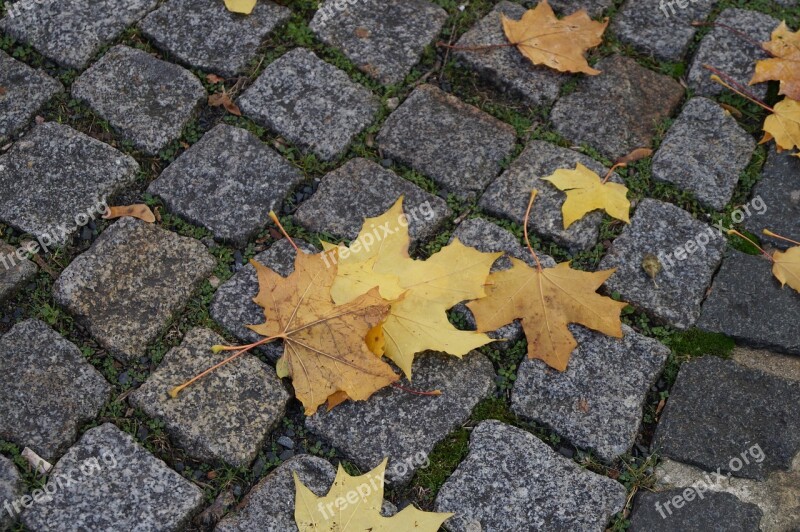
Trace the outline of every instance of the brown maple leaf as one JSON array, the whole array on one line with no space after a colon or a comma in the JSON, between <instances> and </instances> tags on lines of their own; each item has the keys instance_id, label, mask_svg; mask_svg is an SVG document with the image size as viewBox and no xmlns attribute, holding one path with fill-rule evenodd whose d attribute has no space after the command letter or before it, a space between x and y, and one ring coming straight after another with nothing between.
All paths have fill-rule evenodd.
<instances>
[{"instance_id":1,"label":"brown maple leaf","mask_svg":"<svg viewBox=\"0 0 800 532\"><path fill-rule=\"evenodd\" d=\"M236 116L241 116L242 114L238 106L231 100L230 95L226 92L225 92L211 94L208 98L208 104L213 107L217 107L221 106L227 110L230 113Z\"/></svg>"}]
</instances>

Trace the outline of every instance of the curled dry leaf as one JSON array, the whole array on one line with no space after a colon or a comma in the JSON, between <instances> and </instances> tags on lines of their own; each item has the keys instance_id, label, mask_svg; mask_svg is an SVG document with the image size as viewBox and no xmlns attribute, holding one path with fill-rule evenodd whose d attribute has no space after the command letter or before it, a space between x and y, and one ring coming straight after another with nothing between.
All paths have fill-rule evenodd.
<instances>
[{"instance_id":1,"label":"curled dry leaf","mask_svg":"<svg viewBox=\"0 0 800 532\"><path fill-rule=\"evenodd\" d=\"M617 162L618 165L626 165L649 157L653 154L653 150L649 148L637 148L628 154L619 159Z\"/></svg>"},{"instance_id":2,"label":"curled dry leaf","mask_svg":"<svg viewBox=\"0 0 800 532\"><path fill-rule=\"evenodd\" d=\"M141 204L134 204L136 205L124 206L115 206L109 207L107 211L103 214L102 218L107 219L114 219L122 217L134 217L149 223L153 223L156 221L156 217L147 205Z\"/></svg>"},{"instance_id":3,"label":"curled dry leaf","mask_svg":"<svg viewBox=\"0 0 800 532\"><path fill-rule=\"evenodd\" d=\"M772 32L771 41L764 43L763 47L775 57L762 60L757 62L754 75L749 85L772 80L780 80L780 93L794 100L800 100L800 31L791 32L784 21Z\"/></svg>"},{"instance_id":4,"label":"curled dry leaf","mask_svg":"<svg viewBox=\"0 0 800 532\"><path fill-rule=\"evenodd\" d=\"M241 116L241 111L237 105L231 100L230 95L226 92L225 92L211 94L208 98L208 104L213 107L217 107L221 106L227 110L230 113L236 116Z\"/></svg>"},{"instance_id":5,"label":"curled dry leaf","mask_svg":"<svg viewBox=\"0 0 800 532\"><path fill-rule=\"evenodd\" d=\"M603 210L611 216L615 218L629 223L630 202L627 198L628 189L623 185L601 179L597 174L578 162L575 170L560 169L544 179L560 190L565 191L567 198L562 207L562 212L564 229L568 229L572 224L594 210Z\"/></svg>"},{"instance_id":6,"label":"curled dry leaf","mask_svg":"<svg viewBox=\"0 0 800 532\"><path fill-rule=\"evenodd\" d=\"M210 83L215 84L224 82L224 78L214 74L207 74L206 76L206 80Z\"/></svg>"}]
</instances>

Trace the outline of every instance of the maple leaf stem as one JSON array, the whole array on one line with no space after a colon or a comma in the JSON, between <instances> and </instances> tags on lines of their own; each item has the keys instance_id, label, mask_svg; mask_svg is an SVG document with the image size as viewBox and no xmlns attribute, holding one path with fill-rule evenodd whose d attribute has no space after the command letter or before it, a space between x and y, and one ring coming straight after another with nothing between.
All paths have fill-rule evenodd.
<instances>
[{"instance_id":1,"label":"maple leaf stem","mask_svg":"<svg viewBox=\"0 0 800 532\"><path fill-rule=\"evenodd\" d=\"M478 46L462 46L452 45L442 41L437 42L437 46L453 50L462 51L486 51L494 49L517 46L517 43L510 43L494 44Z\"/></svg>"},{"instance_id":2,"label":"maple leaf stem","mask_svg":"<svg viewBox=\"0 0 800 532\"><path fill-rule=\"evenodd\" d=\"M716 75L711 77L712 80L727 88L737 94L745 98L768 111L772 113L776 113L774 109L763 102L750 92L743 86L737 82L728 75L716 68L703 63L703 67Z\"/></svg>"},{"instance_id":3,"label":"maple leaf stem","mask_svg":"<svg viewBox=\"0 0 800 532\"><path fill-rule=\"evenodd\" d=\"M756 243L754 241L738 231L733 229L731 229L726 232L730 235L735 235L747 241L752 245L758 249L763 255L771 261L774 262L774 258Z\"/></svg>"},{"instance_id":4,"label":"maple leaf stem","mask_svg":"<svg viewBox=\"0 0 800 532\"><path fill-rule=\"evenodd\" d=\"M800 245L800 242L799 242L777 234L767 229L765 229L761 232L765 235L774 238L786 241L796 245Z\"/></svg>"},{"instance_id":5,"label":"maple leaf stem","mask_svg":"<svg viewBox=\"0 0 800 532\"><path fill-rule=\"evenodd\" d=\"M745 33L729 25L723 23L715 22L709 23L696 21L692 22L692 26L699 27L719 27L728 30L754 46L762 50L774 58L774 54L765 48L762 42L757 41Z\"/></svg>"},{"instance_id":6,"label":"maple leaf stem","mask_svg":"<svg viewBox=\"0 0 800 532\"><path fill-rule=\"evenodd\" d=\"M531 244L528 233L528 225L534 201L539 190L533 189L531 195L524 219L523 227L524 237L527 247L535 261L539 272L543 271L540 261Z\"/></svg>"},{"instance_id":7,"label":"maple leaf stem","mask_svg":"<svg viewBox=\"0 0 800 532\"><path fill-rule=\"evenodd\" d=\"M623 168L627 167L627 163L616 163L610 168L602 182L602 184L606 184L615 171L619 168Z\"/></svg>"},{"instance_id":8,"label":"maple leaf stem","mask_svg":"<svg viewBox=\"0 0 800 532\"><path fill-rule=\"evenodd\" d=\"M269 216L272 221L277 225L281 232L284 236L290 243L296 252L300 252L298 247L293 240L289 235L281 223L274 211L270 211Z\"/></svg>"},{"instance_id":9,"label":"maple leaf stem","mask_svg":"<svg viewBox=\"0 0 800 532\"><path fill-rule=\"evenodd\" d=\"M392 383L391 386L405 392L410 393L414 395L427 396L438 396L442 395L441 390L435 390L427 392L419 391L408 388L396 383Z\"/></svg>"}]
</instances>

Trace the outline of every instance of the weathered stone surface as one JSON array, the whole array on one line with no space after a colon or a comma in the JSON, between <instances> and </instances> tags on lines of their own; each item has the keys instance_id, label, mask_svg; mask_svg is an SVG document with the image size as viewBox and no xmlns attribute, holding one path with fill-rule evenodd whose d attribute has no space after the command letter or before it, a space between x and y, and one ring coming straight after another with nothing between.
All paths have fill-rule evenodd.
<instances>
[{"instance_id":1,"label":"weathered stone surface","mask_svg":"<svg viewBox=\"0 0 800 532\"><path fill-rule=\"evenodd\" d=\"M452 532L470 532L476 530L498 530L603 531L612 515L625 507L625 488L609 478L589 472L556 453L532 434L494 420L483 422L472 431L469 454L440 490L436 502L436 511L456 513L443 527Z\"/></svg>"},{"instance_id":2,"label":"weathered stone surface","mask_svg":"<svg viewBox=\"0 0 800 532\"><path fill-rule=\"evenodd\" d=\"M794 458L800 451L800 382L783 379L712 356L706 356L683 364L657 429L653 444L654 451L672 459L736 477L763 480L772 472L790 470Z\"/></svg>"},{"instance_id":3,"label":"weathered stone surface","mask_svg":"<svg viewBox=\"0 0 800 532\"><path fill-rule=\"evenodd\" d=\"M674 489L658 492L640 491L636 497L631 518L630 532L651 532L655 530L666 532L703 532L707 531L726 532L734 530L738 532L760 532L759 523L764 513L754 504L744 503L731 494L725 493L701 493L702 497L698 497L697 491L690 489ZM674 507L674 498L682 508Z\"/></svg>"},{"instance_id":4,"label":"weathered stone surface","mask_svg":"<svg viewBox=\"0 0 800 532\"><path fill-rule=\"evenodd\" d=\"M648 391L658 378L670 353L669 349L655 340L639 334L627 326L623 326L624 337L620 339L607 336L573 324L570 329L580 346L572 353L567 370L561 373L551 369L540 360L525 359L520 366L512 395L512 409L517 415L547 425L578 447L592 450L602 459L610 462L631 449L639 429L642 416L642 408Z\"/></svg>"},{"instance_id":5,"label":"weathered stone surface","mask_svg":"<svg viewBox=\"0 0 800 532\"><path fill-rule=\"evenodd\" d=\"M0 500L12 507L11 514L6 507L0 514L0 531L11 530L13 525L17 520L18 516L12 505L23 493L23 485L18 472L13 462L3 456L0 456Z\"/></svg>"},{"instance_id":6,"label":"weathered stone surface","mask_svg":"<svg viewBox=\"0 0 800 532\"><path fill-rule=\"evenodd\" d=\"M386 121L377 138L380 147L386 156L406 165L434 179L444 190L462 198L473 197L481 192L500 171L502 161L511 156L517 134L511 126L431 85L420 85Z\"/></svg>"},{"instance_id":7,"label":"weathered stone surface","mask_svg":"<svg viewBox=\"0 0 800 532\"><path fill-rule=\"evenodd\" d=\"M73 443L81 426L95 417L109 397L111 388L102 376L86 361L78 348L39 320L27 320L17 324L0 339L0 374L2 378L0 389L0 404L4 405L0 417L0 438L31 449L47 460L55 459Z\"/></svg>"},{"instance_id":8,"label":"weathered stone surface","mask_svg":"<svg viewBox=\"0 0 800 532\"><path fill-rule=\"evenodd\" d=\"M426 0L360 0L356 2L345 0L327 0L317 12L311 23L311 28L321 41L340 50L361 70L371 77L386 85L401 83L420 58L426 46L432 43L439 33L447 17L447 11Z\"/></svg>"},{"instance_id":9,"label":"weathered stone surface","mask_svg":"<svg viewBox=\"0 0 800 532\"><path fill-rule=\"evenodd\" d=\"M603 177L608 171L603 165L578 152L543 141L532 141L506 171L488 187L479 202L479 206L488 213L498 217L510 219L520 225L524 224L525 214L532 189L539 190L529 221L529 230L536 234L549 238L575 252L589 249L597 244L603 213L598 211L589 214L565 230L561 208L566 200L566 193L559 190L549 182L542 180L560 169L574 170L578 162ZM613 175L612 181L623 183L618 176Z\"/></svg>"},{"instance_id":10,"label":"weathered stone surface","mask_svg":"<svg viewBox=\"0 0 800 532\"><path fill-rule=\"evenodd\" d=\"M588 76L581 79L575 92L558 100L551 113L551 119L557 132L573 142L584 143L596 148L611 159L616 159L629 153L636 148L651 146L658 122L669 117L678 106L685 91L675 80L640 66L632 59L617 55L600 60L595 67L603 72L598 76Z\"/></svg>"},{"instance_id":11,"label":"weathered stone surface","mask_svg":"<svg viewBox=\"0 0 800 532\"><path fill-rule=\"evenodd\" d=\"M685 6L681 6L678 2L665 2L661 0L627 0L611 23L611 29L622 42L632 46L639 52L650 55L661 61L682 61L697 30L690 24L694 21L704 21L717 3L717 0L699 0L684 2Z\"/></svg>"},{"instance_id":12,"label":"weathered stone surface","mask_svg":"<svg viewBox=\"0 0 800 532\"><path fill-rule=\"evenodd\" d=\"M102 47L118 38L126 28L141 18L158 4L158 0L127 0L123 3L113 0L96 0L89 6L85 0L60 0L57 4L49 1L38 1L28 2L16 7L13 17L8 14L0 23L0 30L17 40L29 44L44 56L65 67L77 69L85 68Z\"/></svg>"},{"instance_id":13,"label":"weathered stone surface","mask_svg":"<svg viewBox=\"0 0 800 532\"><path fill-rule=\"evenodd\" d=\"M117 358L124 361L144 354L148 344L156 338L176 312L182 309L199 283L209 276L216 262L203 245L193 239L182 237L153 225L130 218L123 218L104 231L88 251L77 257L60 275L53 288L54 298L83 324L94 338Z\"/></svg>"},{"instance_id":14,"label":"weathered stone surface","mask_svg":"<svg viewBox=\"0 0 800 532\"><path fill-rule=\"evenodd\" d=\"M244 342L251 343L263 338L246 326L264 323L265 319L264 310L252 301L259 291L259 286L255 268L248 263L229 280L218 288L210 307L210 315L228 333ZM286 239L274 243L269 249L254 257L256 261L285 277L293 272L296 253ZM283 355L283 343L278 341L256 348L257 352L264 354L268 359L274 362ZM313 247L297 239L296 243L301 250L310 253L318 252Z\"/></svg>"},{"instance_id":15,"label":"weathered stone surface","mask_svg":"<svg viewBox=\"0 0 800 532\"><path fill-rule=\"evenodd\" d=\"M724 27L714 27L702 40L692 62L687 78L689 85L697 95L712 97L720 94L727 90L709 78L713 74L702 65L710 65L720 70L742 86L747 86L755 71L755 63L759 60L769 57L765 51ZM768 15L754 11L737 9L727 9L720 14L714 23L723 24L742 32L756 42L769 42L772 31L781 21ZM766 97L768 85L763 83L749 87L749 91L761 99Z\"/></svg>"},{"instance_id":16,"label":"weathered stone surface","mask_svg":"<svg viewBox=\"0 0 800 532\"><path fill-rule=\"evenodd\" d=\"M210 346L226 344L225 340L210 330L197 328L188 332L180 346L169 351L156 371L129 398L132 405L140 408L150 417L164 421L168 435L192 457L201 461L223 461L236 467L247 467L255 459L269 432L284 415L286 404L290 397L274 370L251 355L246 354L182 391L177 399L169 398L167 391L231 356L228 352L213 354Z\"/></svg>"},{"instance_id":17,"label":"weathered stone surface","mask_svg":"<svg viewBox=\"0 0 800 532\"><path fill-rule=\"evenodd\" d=\"M669 130L652 162L652 176L655 180L671 183L683 190L693 193L700 203L715 210L722 210L731 199L740 175L748 165L756 145L752 136L739 126L736 120L713 100L697 97L687 102L680 116Z\"/></svg>"},{"instance_id":18,"label":"weathered stone surface","mask_svg":"<svg viewBox=\"0 0 800 532\"><path fill-rule=\"evenodd\" d=\"M435 445L463 423L469 416L474 406L494 390L494 369L487 358L474 351L460 360L453 356L429 352L417 356L413 367L414 383L405 385L420 390L442 390L441 396L420 396L392 387L379 391L365 402L347 402L328 412L320 413L306 419L306 428L331 442L363 470L371 470L388 456L387 481L400 486L410 481L417 469L425 465L418 457L431 452Z\"/></svg>"},{"instance_id":19,"label":"weathered stone surface","mask_svg":"<svg viewBox=\"0 0 800 532\"><path fill-rule=\"evenodd\" d=\"M310 151L325 161L332 161L343 154L354 139L375 117L380 105L376 97L366 88L350 80L346 73L320 59L311 51L297 47L270 64L250 88L239 98L238 103L244 114L295 144L305 151Z\"/></svg>"},{"instance_id":20,"label":"weathered stone surface","mask_svg":"<svg viewBox=\"0 0 800 532\"><path fill-rule=\"evenodd\" d=\"M104 200L135 181L139 168L134 159L65 125L47 123L35 127L25 138L15 143L7 154L0 157L0 189L4 191L0 198L0 220L41 239L42 244L55 243L60 246L66 238L76 232L80 217L86 217L83 223L102 214L105 210Z\"/></svg>"},{"instance_id":21,"label":"weathered stone surface","mask_svg":"<svg viewBox=\"0 0 800 532\"><path fill-rule=\"evenodd\" d=\"M783 236L796 240L800 240L800 173L800 158L794 156L788 151L778 154L772 146L763 170L763 178L755 187L752 194L754 199L760 197L763 202L762 210L755 213L745 219L744 226L747 230L759 236L765 228ZM783 249L793 246L789 243L778 239L762 237L763 242L773 247Z\"/></svg>"},{"instance_id":22,"label":"weathered stone surface","mask_svg":"<svg viewBox=\"0 0 800 532\"><path fill-rule=\"evenodd\" d=\"M600 264L600 270L616 268L616 273L604 284L608 290L618 292L623 300L644 311L660 322L664 322L680 329L686 329L694 325L700 315L700 307L726 246L726 240L718 230L694 219L689 213L673 205L646 198L638 206L630 224L613 243L611 248ZM656 256L662 269L653 280L645 271L642 262L649 255Z\"/></svg>"},{"instance_id":23,"label":"weathered stone surface","mask_svg":"<svg viewBox=\"0 0 800 532\"><path fill-rule=\"evenodd\" d=\"M444 200L426 192L412 183L371 161L361 158L352 160L325 176L314 196L302 204L295 214L295 220L312 231L327 233L347 239L356 238L366 218L379 216L391 207L400 196L404 196L404 209L408 218L408 229L412 238L425 239L433 236L442 222L452 214ZM399 221L389 229L396 230L400 228Z\"/></svg>"},{"instance_id":24,"label":"weathered stone surface","mask_svg":"<svg viewBox=\"0 0 800 532\"><path fill-rule=\"evenodd\" d=\"M772 276L772 263L760 256L749 255L730 249L704 303L698 327L715 332L720 332L751 346L771 349L792 354L800 354L800 331L797 326L800 321L800 294L788 287L782 289L779 281Z\"/></svg>"},{"instance_id":25,"label":"weathered stone surface","mask_svg":"<svg viewBox=\"0 0 800 532\"><path fill-rule=\"evenodd\" d=\"M259 1L251 14L245 17L231 12L221 3L215 0L170 0L142 20L139 25L144 35L158 47L168 52L182 63L201 70L231 77L244 73L248 65L257 55L259 46L270 33L290 17L291 11L268 0Z\"/></svg>"},{"instance_id":26,"label":"weathered stone surface","mask_svg":"<svg viewBox=\"0 0 800 532\"><path fill-rule=\"evenodd\" d=\"M242 247L266 225L270 210L279 211L283 200L303 178L303 174L249 131L220 123L163 171L159 178L149 186L148 192L164 199L168 209L195 224L205 227L214 233L215 238Z\"/></svg>"},{"instance_id":27,"label":"weathered stone surface","mask_svg":"<svg viewBox=\"0 0 800 532\"><path fill-rule=\"evenodd\" d=\"M38 270L35 264L26 258L20 259L16 249L0 241L0 303L11 297L35 276Z\"/></svg>"},{"instance_id":28,"label":"weathered stone surface","mask_svg":"<svg viewBox=\"0 0 800 532\"><path fill-rule=\"evenodd\" d=\"M0 108L0 143L4 143L14 134L25 127L31 119L50 98L63 91L62 84L41 71L36 70L0 51Z\"/></svg>"},{"instance_id":29,"label":"weathered stone surface","mask_svg":"<svg viewBox=\"0 0 800 532\"><path fill-rule=\"evenodd\" d=\"M67 530L140 531L172 531L183 530L189 519L203 504L203 492L136 443L132 438L109 422L86 432L80 440L55 466L48 479L59 486L54 495L43 495L41 504L35 504L23 513L22 520L27 529L45 531ZM75 483L69 484L67 479L73 479Z\"/></svg>"},{"instance_id":30,"label":"weathered stone surface","mask_svg":"<svg viewBox=\"0 0 800 532\"><path fill-rule=\"evenodd\" d=\"M531 105L548 105L553 103L558 97L561 86L569 77L547 67L534 65L514 47L502 47L479 52L471 51L456 51L455 56L459 62L476 71L482 78L513 98L521 98ZM518 4L503 0L482 20L462 36L456 45L460 47L478 47L501 43L507 40L501 22L502 14L518 21L527 10Z\"/></svg>"},{"instance_id":31,"label":"weathered stone surface","mask_svg":"<svg viewBox=\"0 0 800 532\"><path fill-rule=\"evenodd\" d=\"M172 141L178 138L198 107L205 101L207 95L201 82L190 72L177 65L158 59L143 51L120 45L113 48L75 81L72 87L72 96L87 103L97 114L109 122L122 138L147 154L155 155Z\"/></svg>"},{"instance_id":32,"label":"weathered stone surface","mask_svg":"<svg viewBox=\"0 0 800 532\"><path fill-rule=\"evenodd\" d=\"M564 16L571 14L581 9L585 9L591 17L597 17L614 4L613 0L553 0L549 2L556 12ZM538 1L532 0L525 0L524 4L529 7L535 7Z\"/></svg>"}]
</instances>

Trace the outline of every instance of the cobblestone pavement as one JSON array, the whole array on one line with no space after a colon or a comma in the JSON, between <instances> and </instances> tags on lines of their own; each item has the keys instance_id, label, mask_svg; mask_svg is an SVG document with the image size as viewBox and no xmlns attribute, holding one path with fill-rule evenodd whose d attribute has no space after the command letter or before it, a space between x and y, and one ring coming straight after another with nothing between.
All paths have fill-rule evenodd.
<instances>
[{"instance_id":1,"label":"cobblestone pavement","mask_svg":"<svg viewBox=\"0 0 800 532\"><path fill-rule=\"evenodd\" d=\"M340 462L351 472L365 472L389 457L385 516L409 505L456 514L444 526L449 531L573 531L800 530L800 294L778 286L767 262L719 231L734 226L758 235L765 228L800 239L800 160L757 143L763 112L709 82L702 64L711 64L746 83L761 52L741 35L763 41L782 19L795 31L800 23L798 0L660 2L656 0L553 0L561 15L585 6L593 16L612 18L604 43L589 55L600 76L574 76L532 66L512 47L473 52L436 46L438 41L470 47L504 42L499 14L519 18L534 0L327 0L261 0L249 18L228 13L221 0L0 0L0 283L0 531L295 530L293 471L318 495L326 491ZM602 290L629 303L622 340L571 326L579 344L564 374L525 357L524 335L518 323L492 333L503 341L457 359L430 352L417 358L412 387L443 390L439 397L413 395L395 388L308 418L274 368L281 346L262 347L190 388L178 403L167 398L165 390L221 359L208 345L251 341L263 314L252 301L258 285L250 258L288 276L295 253L266 217L274 209L303 250L320 249L320 240L354 239L364 218L380 214L404 194L407 207L426 214L412 221L413 254L423 259L455 237L479 249L530 260L520 238L530 189L541 191L529 226L546 267L568 260L582 270L618 268ZM564 231L560 209L566 196L541 178L579 163L604 174L617 158L639 147L653 147L652 156L612 175L630 189L634 207L630 226L595 212ZM157 212L157 223L99 218L106 205L146 203ZM242 117L207 103L208 95L225 91L239 107ZM21 455L26 446L54 466L45 479ZM663 269L655 284L640 265L646 255L658 255ZM465 329L475 322L462 304L451 311L451 322ZM716 20L743 33L690 23Z\"/></svg>"}]
</instances>

